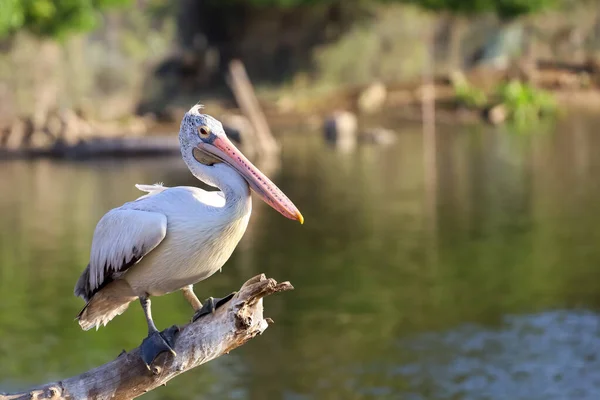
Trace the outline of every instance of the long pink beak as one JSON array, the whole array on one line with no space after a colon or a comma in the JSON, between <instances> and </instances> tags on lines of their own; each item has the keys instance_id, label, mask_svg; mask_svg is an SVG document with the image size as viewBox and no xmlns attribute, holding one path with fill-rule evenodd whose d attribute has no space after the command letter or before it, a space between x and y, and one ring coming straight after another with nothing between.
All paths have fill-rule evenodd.
<instances>
[{"instance_id":1,"label":"long pink beak","mask_svg":"<svg viewBox=\"0 0 600 400\"><path fill-rule=\"evenodd\" d=\"M227 137L217 137L211 144L205 143L201 143L197 146L200 150L209 152L225 162L238 171L245 179L248 183L251 189L255 191L261 198L264 201L284 216L290 219L299 221L303 225L304 218L298 209L286 195L265 175L244 156Z\"/></svg>"}]
</instances>

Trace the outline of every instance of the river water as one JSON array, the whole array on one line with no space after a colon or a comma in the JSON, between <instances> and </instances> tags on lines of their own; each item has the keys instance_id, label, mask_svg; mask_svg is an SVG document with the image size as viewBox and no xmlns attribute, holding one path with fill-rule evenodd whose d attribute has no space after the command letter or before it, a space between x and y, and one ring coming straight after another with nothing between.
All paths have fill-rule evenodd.
<instances>
[{"instance_id":1,"label":"river water","mask_svg":"<svg viewBox=\"0 0 600 400\"><path fill-rule=\"evenodd\" d=\"M351 153L338 153L323 145L318 135L293 131L283 135L284 152L280 163L267 172L298 206L307 220L303 226L286 219L255 198L255 208L247 234L222 272L195 286L199 297L220 296L238 288L247 279L262 272L278 280L290 280L297 290L266 298L265 314L276 321L264 334L228 355L181 376L143 397L149 399L529 399L599 399L600 395L600 148L599 121L587 116L523 131L485 127L439 128L437 180L426 179L422 161L423 143L419 127L393 123L399 139L392 147L362 147ZM197 184L178 157L80 162L43 160L1 162L0 172L0 392L22 389L31 385L76 374L115 358L122 350L137 347L146 333L143 313L136 303L100 331L82 332L74 319L83 302L72 295L73 286L87 262L95 222L107 211L139 195L133 184L163 182L168 186ZM159 329L186 322L193 312L179 293L154 299L153 312Z\"/></svg>"}]
</instances>

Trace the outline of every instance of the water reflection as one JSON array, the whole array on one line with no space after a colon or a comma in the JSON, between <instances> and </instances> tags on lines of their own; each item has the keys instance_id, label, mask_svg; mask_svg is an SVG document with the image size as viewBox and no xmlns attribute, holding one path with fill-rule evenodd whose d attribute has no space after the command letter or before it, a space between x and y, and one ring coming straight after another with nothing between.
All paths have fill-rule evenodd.
<instances>
[{"instance_id":1,"label":"water reflection","mask_svg":"<svg viewBox=\"0 0 600 400\"><path fill-rule=\"evenodd\" d=\"M439 129L437 190L425 191L420 127L400 129L399 140L389 148L363 147L351 153L337 153L322 144L319 135L285 135L281 168L271 171L274 181L297 203L307 222L301 227L257 201L247 234L222 273L196 286L200 298L228 293L257 272L292 282L297 290L267 299L265 313L276 321L266 334L233 353L174 380L171 384L145 396L150 399L230 398L247 399L398 399L412 394L420 399L444 399L445 381L437 376L465 357L461 350L474 340L466 324L477 324L476 331L497 339L480 341L476 369L468 369L462 382L476 382L486 368L493 368L502 331L514 329L506 315L532 322L556 309L564 310L539 336L560 334L563 318L596 318L594 314L568 311L576 308L597 311L600 305L600 234L597 228L600 221L600 159L594 156L600 140L594 129L597 121L580 119L562 123L555 129L527 134L478 128L463 130ZM122 350L137 346L145 333L144 316L135 305L98 332L82 332L73 319L83 304L72 296L73 285L87 261L92 233L97 220L109 209L140 195L133 184L163 181L168 186L198 184L177 157L141 161L110 160L99 162L12 161L0 164L0 388L7 390L71 375L114 358ZM155 320L160 327L189 320L192 310L178 293L153 301ZM570 360L560 363L554 358L532 359L534 353L509 354L518 348L504 342L504 359L513 368L544 363L546 369L565 371ZM550 384L526 375L507 388L507 393L544 393ZM468 389L449 378L464 394L454 398L480 398L495 386L488 383ZM419 352L414 343L425 343L438 352ZM557 385L554 393L565 394Z\"/></svg>"}]
</instances>

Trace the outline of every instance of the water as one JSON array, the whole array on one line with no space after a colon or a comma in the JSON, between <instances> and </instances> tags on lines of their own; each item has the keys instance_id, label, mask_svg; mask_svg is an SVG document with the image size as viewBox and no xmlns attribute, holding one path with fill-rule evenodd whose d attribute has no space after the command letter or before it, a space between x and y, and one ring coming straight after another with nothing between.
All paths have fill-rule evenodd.
<instances>
[{"instance_id":1,"label":"water","mask_svg":"<svg viewBox=\"0 0 600 400\"><path fill-rule=\"evenodd\" d=\"M199 297L220 296L238 288L248 278L262 272L278 280L290 280L297 290L267 298L264 313L276 320L266 333L231 354L181 376L143 398L151 399L476 399L591 399L600 396L600 184L598 120L575 119L528 133L483 128L443 129L439 132L438 183L426 186L419 128L401 127L397 144L388 148L365 147L352 154L338 154L323 146L318 137L302 133L283 136L285 151L279 168L268 173L295 202L307 220L303 226L286 219L255 199L255 208L247 234L223 271L195 286ZM137 304L98 331L81 332L74 318L83 303L71 291L89 256L89 246L95 224L106 211L141 194L132 185L162 181L167 185L197 185L178 158L145 160L110 160L81 163L43 160L3 162L0 167L0 390L9 391L76 374L115 358L121 350L137 347L146 332L143 315ZM187 321L193 312L179 293L153 300L155 320L160 328Z\"/></svg>"}]
</instances>

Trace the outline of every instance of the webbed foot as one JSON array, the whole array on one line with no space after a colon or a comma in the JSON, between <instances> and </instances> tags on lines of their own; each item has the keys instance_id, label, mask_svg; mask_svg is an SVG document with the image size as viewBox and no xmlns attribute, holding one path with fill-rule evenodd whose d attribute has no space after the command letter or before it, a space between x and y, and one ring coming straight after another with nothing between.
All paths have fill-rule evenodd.
<instances>
[{"instance_id":1,"label":"webbed foot","mask_svg":"<svg viewBox=\"0 0 600 400\"><path fill-rule=\"evenodd\" d=\"M161 332L156 331L149 334L142 342L140 349L140 354L143 361L148 369L158 355L164 352L169 352L175 356L177 354L173 349L175 342L175 335L179 332L179 328L175 325Z\"/></svg>"},{"instance_id":2,"label":"webbed foot","mask_svg":"<svg viewBox=\"0 0 600 400\"><path fill-rule=\"evenodd\" d=\"M210 297L206 299L203 305L194 315L192 319L192 323L196 321L203 316L214 313L217 309L226 303L233 298L233 296L238 292L232 292L232 293L222 298L216 298Z\"/></svg>"}]
</instances>

